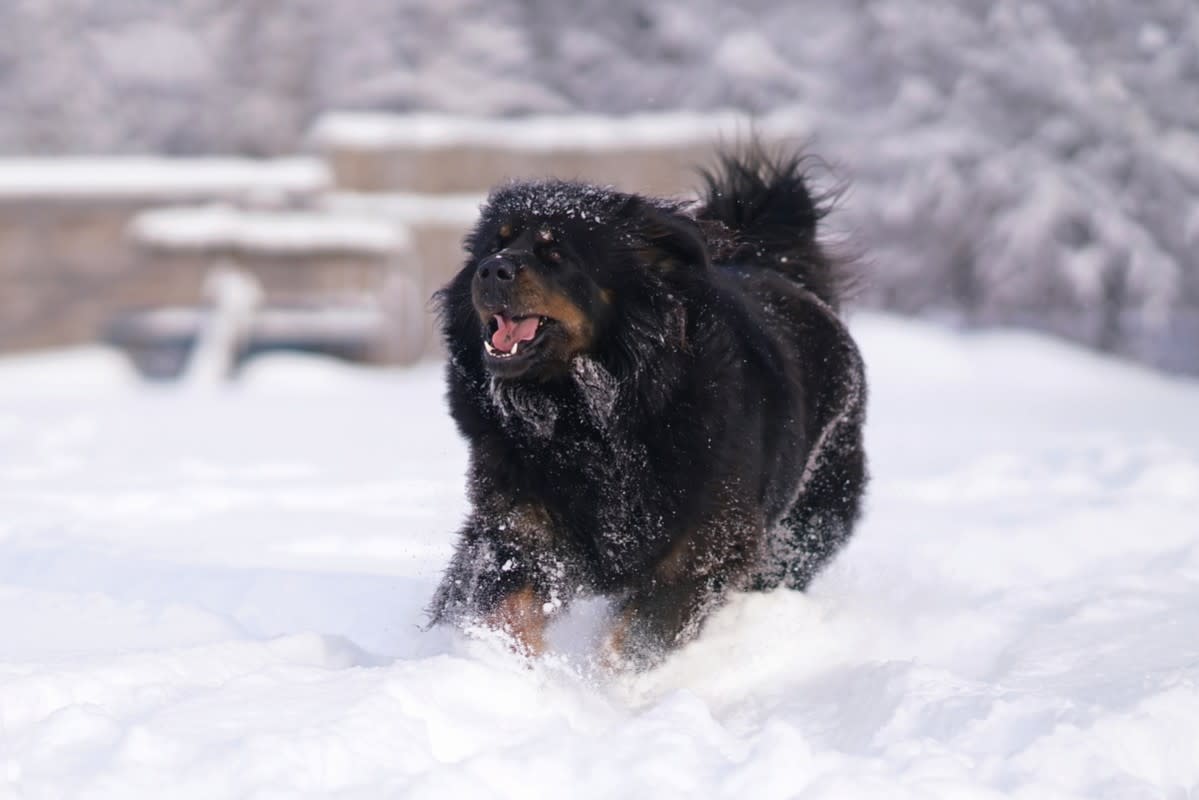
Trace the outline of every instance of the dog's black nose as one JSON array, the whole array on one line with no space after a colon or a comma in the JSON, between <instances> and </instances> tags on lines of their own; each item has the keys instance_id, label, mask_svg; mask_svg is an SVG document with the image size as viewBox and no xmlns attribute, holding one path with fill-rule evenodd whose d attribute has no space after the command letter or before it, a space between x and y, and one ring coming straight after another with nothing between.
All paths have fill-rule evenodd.
<instances>
[{"instance_id":1,"label":"dog's black nose","mask_svg":"<svg viewBox=\"0 0 1199 800\"><path fill-rule=\"evenodd\" d=\"M511 295L517 286L515 279L522 268L520 261L505 253L497 253L486 258L478 264L473 280L472 294L476 302L483 307L495 309L509 305L512 300Z\"/></svg>"},{"instance_id":2,"label":"dog's black nose","mask_svg":"<svg viewBox=\"0 0 1199 800\"><path fill-rule=\"evenodd\" d=\"M509 260L502 256L498 255L487 258L478 265L477 276L479 280L489 283L513 281L520 266L517 262Z\"/></svg>"}]
</instances>

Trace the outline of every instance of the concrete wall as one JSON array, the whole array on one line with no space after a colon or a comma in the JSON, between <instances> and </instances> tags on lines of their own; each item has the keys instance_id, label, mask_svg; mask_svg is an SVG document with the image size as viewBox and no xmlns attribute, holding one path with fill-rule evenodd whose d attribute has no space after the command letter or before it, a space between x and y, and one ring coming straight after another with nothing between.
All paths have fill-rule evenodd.
<instances>
[{"instance_id":1,"label":"concrete wall","mask_svg":"<svg viewBox=\"0 0 1199 800\"><path fill-rule=\"evenodd\" d=\"M700 185L695 167L711 165L712 146L694 144L664 152L658 148L630 149L616 153L567 150L542 153L513 151L500 147L485 146L383 147L364 149L334 145L324 151L338 187L346 190L368 192L406 191L435 193L483 190L513 178L561 177L615 186L623 190L665 195L689 193Z\"/></svg>"},{"instance_id":2,"label":"concrete wall","mask_svg":"<svg viewBox=\"0 0 1199 800\"><path fill-rule=\"evenodd\" d=\"M613 118L574 116L487 120L431 114L393 115L362 113L330 114L317 123L311 138L314 146L329 164L338 189L363 192L411 192L434 193L484 191L511 178L561 177L615 186L623 190L665 195L690 193L700 185L695 168L712 166L716 147L722 142L736 142L752 129L768 140L793 121L781 119L756 125L736 114L692 114L680 112Z\"/></svg>"},{"instance_id":3,"label":"concrete wall","mask_svg":"<svg viewBox=\"0 0 1199 800\"><path fill-rule=\"evenodd\" d=\"M23 202L12 200L0 203L0 351L78 343L95 340L125 284L133 280L133 255L124 238L125 226L141 206L124 201L108 202L93 200Z\"/></svg>"}]
</instances>

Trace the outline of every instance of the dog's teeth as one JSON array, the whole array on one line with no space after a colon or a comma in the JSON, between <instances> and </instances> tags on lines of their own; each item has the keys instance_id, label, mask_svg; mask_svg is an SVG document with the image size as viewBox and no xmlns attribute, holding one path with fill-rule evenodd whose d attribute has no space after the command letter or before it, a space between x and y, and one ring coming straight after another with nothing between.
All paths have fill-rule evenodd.
<instances>
[{"instance_id":1,"label":"dog's teeth","mask_svg":"<svg viewBox=\"0 0 1199 800\"><path fill-rule=\"evenodd\" d=\"M516 355L520 344L519 340L518 342L514 343L512 348L509 355Z\"/></svg>"}]
</instances>

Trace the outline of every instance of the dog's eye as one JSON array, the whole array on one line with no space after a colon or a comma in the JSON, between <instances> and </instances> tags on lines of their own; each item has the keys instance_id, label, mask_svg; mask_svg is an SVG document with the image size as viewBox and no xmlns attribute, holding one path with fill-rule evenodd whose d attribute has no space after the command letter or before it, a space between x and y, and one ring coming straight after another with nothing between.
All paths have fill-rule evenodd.
<instances>
[{"instance_id":1,"label":"dog's eye","mask_svg":"<svg viewBox=\"0 0 1199 800\"><path fill-rule=\"evenodd\" d=\"M496 233L495 240L494 249L498 251L508 244L514 237L517 231L512 223L504 223L498 229Z\"/></svg>"},{"instance_id":2,"label":"dog's eye","mask_svg":"<svg viewBox=\"0 0 1199 800\"><path fill-rule=\"evenodd\" d=\"M563 255L561 250L557 248L549 248L544 253L545 259L555 263L560 263L563 259Z\"/></svg>"}]
</instances>

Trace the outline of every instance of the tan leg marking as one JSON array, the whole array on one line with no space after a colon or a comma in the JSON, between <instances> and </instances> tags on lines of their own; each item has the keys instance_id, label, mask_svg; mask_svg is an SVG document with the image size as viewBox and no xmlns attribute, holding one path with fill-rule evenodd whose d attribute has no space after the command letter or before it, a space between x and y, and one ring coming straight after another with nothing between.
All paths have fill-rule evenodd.
<instances>
[{"instance_id":1,"label":"tan leg marking","mask_svg":"<svg viewBox=\"0 0 1199 800\"><path fill-rule=\"evenodd\" d=\"M630 608L623 611L614 619L610 626L601 649L600 658L603 665L611 671L621 671L627 666L625 656L628 634L634 615L634 610Z\"/></svg>"},{"instance_id":2,"label":"tan leg marking","mask_svg":"<svg viewBox=\"0 0 1199 800\"><path fill-rule=\"evenodd\" d=\"M527 586L504 598L484 621L489 627L507 632L514 640L515 649L525 655L538 656L545 651L544 633L549 619L543 610L543 602L536 594L531 586Z\"/></svg>"}]
</instances>

